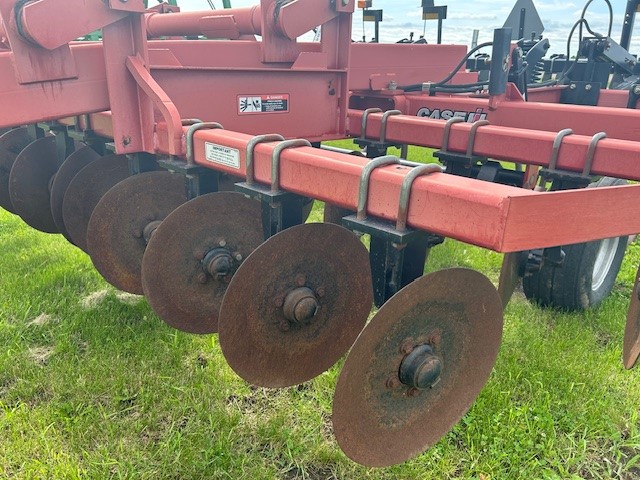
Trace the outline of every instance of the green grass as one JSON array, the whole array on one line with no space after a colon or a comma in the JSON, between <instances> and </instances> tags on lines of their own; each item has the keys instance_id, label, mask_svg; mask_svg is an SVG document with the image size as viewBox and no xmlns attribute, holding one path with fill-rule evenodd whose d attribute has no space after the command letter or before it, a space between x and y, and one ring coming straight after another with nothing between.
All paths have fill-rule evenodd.
<instances>
[{"instance_id":1,"label":"green grass","mask_svg":"<svg viewBox=\"0 0 640 480\"><path fill-rule=\"evenodd\" d=\"M621 348L627 305L640 255L640 244L631 245L612 296L594 311L568 315L531 306L518 291L506 310L504 338L495 370L475 404L459 424L429 451L402 465L384 469L367 469L350 462L340 451L331 433L331 403L339 366L301 386L277 391L252 388L236 376L224 362L216 336L195 336L175 331L159 321L144 300L121 296L102 281L86 256L59 236L38 233L7 212L0 213L0 478L270 479L422 479L463 478L467 479L640 478L640 373L622 369ZM496 282L502 257L494 253L450 240L433 250L427 266L428 271L459 265L477 269Z\"/></svg>"}]
</instances>

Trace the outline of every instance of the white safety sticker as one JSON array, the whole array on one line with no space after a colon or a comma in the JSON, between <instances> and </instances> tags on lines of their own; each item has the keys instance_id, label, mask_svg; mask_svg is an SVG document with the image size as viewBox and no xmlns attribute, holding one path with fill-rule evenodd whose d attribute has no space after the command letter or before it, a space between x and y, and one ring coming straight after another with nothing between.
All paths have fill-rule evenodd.
<instances>
[{"instance_id":1,"label":"white safety sticker","mask_svg":"<svg viewBox=\"0 0 640 480\"><path fill-rule=\"evenodd\" d=\"M290 101L289 94L271 94L269 95L242 95L238 96L238 112L240 115L247 114L275 113L285 113L289 112Z\"/></svg>"},{"instance_id":2,"label":"white safety sticker","mask_svg":"<svg viewBox=\"0 0 640 480\"><path fill-rule=\"evenodd\" d=\"M240 154L239 150L225 146L207 142L205 142L205 156L208 161L226 166L237 169L240 169Z\"/></svg>"}]
</instances>

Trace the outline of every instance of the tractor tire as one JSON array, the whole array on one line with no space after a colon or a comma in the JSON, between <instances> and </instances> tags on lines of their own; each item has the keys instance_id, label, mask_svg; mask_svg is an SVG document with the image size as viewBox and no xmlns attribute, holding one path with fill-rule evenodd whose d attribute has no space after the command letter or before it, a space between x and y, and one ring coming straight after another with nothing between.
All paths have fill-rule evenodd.
<instances>
[{"instance_id":1,"label":"tractor tire","mask_svg":"<svg viewBox=\"0 0 640 480\"><path fill-rule=\"evenodd\" d=\"M523 290L528 300L541 306L571 311L585 310L601 303L612 290L625 253L629 237L623 236L564 246L562 248L565 254L563 265L544 263L539 270L526 275L523 279ZM627 184L625 180L608 177L604 177L588 186L588 188L622 185Z\"/></svg>"}]
</instances>

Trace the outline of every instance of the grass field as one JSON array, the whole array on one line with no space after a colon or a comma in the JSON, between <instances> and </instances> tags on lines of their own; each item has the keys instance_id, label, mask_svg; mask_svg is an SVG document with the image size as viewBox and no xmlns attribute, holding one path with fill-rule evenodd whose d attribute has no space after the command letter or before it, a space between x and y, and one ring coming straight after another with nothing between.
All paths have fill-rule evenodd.
<instances>
[{"instance_id":1,"label":"grass field","mask_svg":"<svg viewBox=\"0 0 640 480\"><path fill-rule=\"evenodd\" d=\"M170 329L155 316L144 299L123 294L110 288L95 272L88 257L58 235L41 235L16 217L3 211L0 215L0 478L264 479L464 479L640 478L640 372L622 369L621 351L626 309L640 255L640 243L631 245L612 295L601 307L584 313L568 314L532 307L518 291L506 310L503 342L495 370L473 407L460 423L433 448L405 464L385 469L365 469L346 459L332 437L331 406L339 365L312 381L297 387L277 391L251 388L225 365L216 336L193 336ZM449 240L432 251L427 271L458 265L477 269L497 283L501 259L500 255Z\"/></svg>"}]
</instances>

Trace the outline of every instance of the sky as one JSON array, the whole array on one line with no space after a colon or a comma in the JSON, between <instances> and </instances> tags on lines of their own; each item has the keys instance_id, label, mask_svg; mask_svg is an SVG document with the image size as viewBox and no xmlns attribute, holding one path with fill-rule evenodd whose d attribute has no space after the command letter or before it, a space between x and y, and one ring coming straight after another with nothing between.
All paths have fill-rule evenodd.
<instances>
[{"instance_id":1,"label":"sky","mask_svg":"<svg viewBox=\"0 0 640 480\"><path fill-rule=\"evenodd\" d=\"M502 27L516 0L435 0L435 5L448 5L447 19L443 23L443 43L470 44L474 28L480 30L479 43L492 40L493 29ZM381 42L390 43L408 37L410 32L414 32L416 38L423 34L425 23L422 19L421 0L373 0L373 9L383 9L383 21L380 27ZM545 28L543 35L551 41L551 53L563 53L566 49L566 40L574 23L579 19L586 0L533 0ZM608 25L608 9L604 0L594 0L589 7L586 17L593 30L606 35ZM611 0L614 12L612 38L619 43L626 0ZM206 10L210 8L207 0L177 0L183 11ZM361 41L363 34L362 10L355 9L352 39ZM425 36L429 43L436 43L437 35L437 21L427 21ZM260 0L231 0L232 7L243 7L258 4ZM640 30L630 48L633 53L640 53ZM369 40L374 36L373 23L365 23L365 35ZM212 0L216 8L222 8L222 0ZM574 41L572 51L576 49L578 43ZM637 23L640 29L640 16Z\"/></svg>"}]
</instances>

